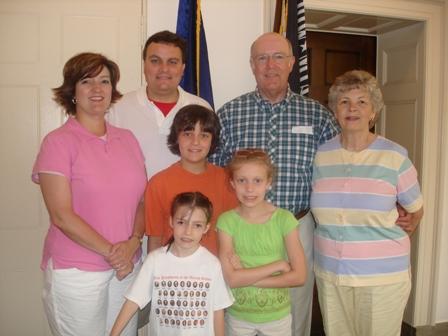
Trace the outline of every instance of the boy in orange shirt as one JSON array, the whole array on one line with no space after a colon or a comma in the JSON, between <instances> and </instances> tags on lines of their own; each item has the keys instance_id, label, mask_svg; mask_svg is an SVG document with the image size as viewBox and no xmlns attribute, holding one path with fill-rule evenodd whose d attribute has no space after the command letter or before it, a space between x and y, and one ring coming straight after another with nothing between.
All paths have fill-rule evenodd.
<instances>
[{"instance_id":1,"label":"boy in orange shirt","mask_svg":"<svg viewBox=\"0 0 448 336\"><path fill-rule=\"evenodd\" d=\"M180 109L173 121L167 143L172 153L180 156L180 160L152 177L148 182L145 193L145 211L146 233L149 237L148 242L148 252L166 244L172 235L172 231L169 224L170 212L170 206L175 196L180 193L199 191L209 198L213 205L213 215L211 221L211 227L200 243L217 256L217 236L215 224L218 217L222 212L232 209L238 204L235 194L231 188L225 170L208 162L206 157L214 152L218 144L220 128L218 118L214 112L200 105L189 105Z\"/></svg>"}]
</instances>

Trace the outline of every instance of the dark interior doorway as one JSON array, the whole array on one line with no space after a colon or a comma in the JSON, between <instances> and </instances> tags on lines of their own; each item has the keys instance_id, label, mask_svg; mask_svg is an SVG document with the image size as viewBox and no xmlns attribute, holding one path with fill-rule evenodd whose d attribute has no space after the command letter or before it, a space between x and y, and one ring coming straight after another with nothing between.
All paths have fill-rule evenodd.
<instances>
[{"instance_id":1,"label":"dark interior doorway","mask_svg":"<svg viewBox=\"0 0 448 336\"><path fill-rule=\"evenodd\" d=\"M310 89L310 97L317 100L327 106L328 98L328 91L335 78L347 71L355 69L362 69L376 75L376 36L354 35L308 31L307 36L308 62L309 67Z\"/></svg>"}]
</instances>

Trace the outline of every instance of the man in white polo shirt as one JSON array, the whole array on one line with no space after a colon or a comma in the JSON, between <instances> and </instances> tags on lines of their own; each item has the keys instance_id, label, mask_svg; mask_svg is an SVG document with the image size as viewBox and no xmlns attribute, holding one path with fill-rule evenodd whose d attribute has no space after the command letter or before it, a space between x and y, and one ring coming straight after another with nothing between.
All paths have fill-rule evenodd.
<instances>
[{"instance_id":1,"label":"man in white polo shirt","mask_svg":"<svg viewBox=\"0 0 448 336\"><path fill-rule=\"evenodd\" d=\"M147 85L126 94L114 105L109 114L108 119L114 125L131 130L139 141L144 155L148 178L177 161L178 157L171 153L168 148L166 142L173 119L179 109L186 105L197 104L210 108L210 106L204 99L186 92L179 85L185 69L186 45L184 40L174 33L167 31L161 31L149 37L144 47L142 55L144 64L144 73Z\"/></svg>"}]
</instances>

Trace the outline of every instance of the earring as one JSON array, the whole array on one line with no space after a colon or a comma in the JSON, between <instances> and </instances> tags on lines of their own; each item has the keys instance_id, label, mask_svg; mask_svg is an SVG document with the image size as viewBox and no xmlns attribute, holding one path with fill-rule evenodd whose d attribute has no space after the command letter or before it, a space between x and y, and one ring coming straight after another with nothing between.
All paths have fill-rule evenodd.
<instances>
[{"instance_id":1,"label":"earring","mask_svg":"<svg viewBox=\"0 0 448 336\"><path fill-rule=\"evenodd\" d=\"M75 106L77 102L77 101L75 97L73 97L71 101Z\"/></svg>"}]
</instances>

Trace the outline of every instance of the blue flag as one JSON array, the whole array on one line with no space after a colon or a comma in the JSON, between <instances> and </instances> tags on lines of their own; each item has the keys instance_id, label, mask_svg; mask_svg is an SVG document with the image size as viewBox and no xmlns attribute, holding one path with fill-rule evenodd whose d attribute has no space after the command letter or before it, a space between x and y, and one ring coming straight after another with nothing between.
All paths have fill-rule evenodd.
<instances>
[{"instance_id":1,"label":"blue flag","mask_svg":"<svg viewBox=\"0 0 448 336\"><path fill-rule=\"evenodd\" d=\"M214 108L213 95L210 74L206 39L202 19L200 7L200 0L179 0L177 24L176 33L186 40L187 48L185 72L180 84L182 88L186 91L204 98Z\"/></svg>"}]
</instances>

